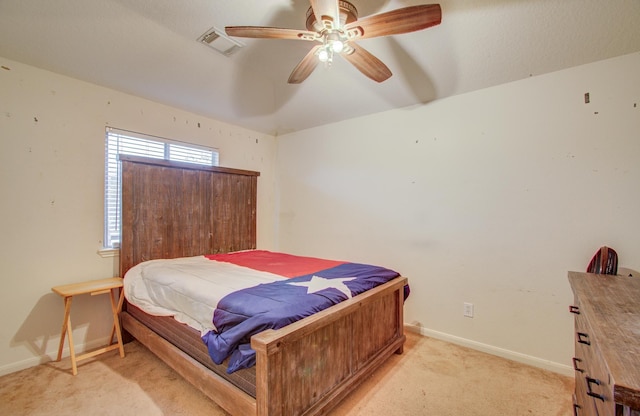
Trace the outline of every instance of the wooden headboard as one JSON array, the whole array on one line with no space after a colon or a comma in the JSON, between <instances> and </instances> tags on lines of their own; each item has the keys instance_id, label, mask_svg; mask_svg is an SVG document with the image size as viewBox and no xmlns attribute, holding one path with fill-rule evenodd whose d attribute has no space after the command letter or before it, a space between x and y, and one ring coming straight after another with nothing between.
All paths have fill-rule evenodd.
<instances>
[{"instance_id":1,"label":"wooden headboard","mask_svg":"<svg viewBox=\"0 0 640 416\"><path fill-rule=\"evenodd\" d=\"M163 160L129 156L120 156L122 167L122 232L120 252L120 277L133 266L143 261L162 258L174 258L226 252L256 248L256 232L257 182L258 172L167 161Z\"/></svg>"}]
</instances>

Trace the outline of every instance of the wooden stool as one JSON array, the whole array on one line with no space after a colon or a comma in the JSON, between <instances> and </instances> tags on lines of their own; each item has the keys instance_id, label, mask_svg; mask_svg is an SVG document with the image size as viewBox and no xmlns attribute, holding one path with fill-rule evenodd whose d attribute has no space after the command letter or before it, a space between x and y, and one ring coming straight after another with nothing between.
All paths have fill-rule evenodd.
<instances>
[{"instance_id":1,"label":"wooden stool","mask_svg":"<svg viewBox=\"0 0 640 416\"><path fill-rule=\"evenodd\" d=\"M65 335L68 334L70 354L72 366L72 371L73 375L77 375L77 361L89 358L119 348L120 356L124 358L124 351L118 314L121 309L124 299L122 287L123 287L123 279L118 277L109 278L65 285L53 287L52 291L63 297L64 301L65 309L57 358L57 362L61 360ZM91 294L91 295L110 294L112 313L114 322L109 340L109 345L91 352L86 353L76 357L74 349L70 316L71 304L74 295ZM111 344L115 332L117 339L117 343ZM118 297L118 288L120 293Z\"/></svg>"}]
</instances>

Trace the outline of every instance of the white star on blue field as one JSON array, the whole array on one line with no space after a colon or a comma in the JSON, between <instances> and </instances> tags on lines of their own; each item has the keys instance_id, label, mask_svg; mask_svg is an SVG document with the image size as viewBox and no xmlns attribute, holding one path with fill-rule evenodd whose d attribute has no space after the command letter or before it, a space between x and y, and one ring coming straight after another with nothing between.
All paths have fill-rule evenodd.
<instances>
[{"instance_id":1,"label":"white star on blue field","mask_svg":"<svg viewBox=\"0 0 640 416\"><path fill-rule=\"evenodd\" d=\"M345 294L348 298L352 298L351 291L343 282L354 280L356 279L356 277L342 278L335 278L329 279L314 275L313 275L310 281L304 282L288 282L288 284L305 287L307 287L307 294L315 293L325 289L332 288L337 290Z\"/></svg>"}]
</instances>

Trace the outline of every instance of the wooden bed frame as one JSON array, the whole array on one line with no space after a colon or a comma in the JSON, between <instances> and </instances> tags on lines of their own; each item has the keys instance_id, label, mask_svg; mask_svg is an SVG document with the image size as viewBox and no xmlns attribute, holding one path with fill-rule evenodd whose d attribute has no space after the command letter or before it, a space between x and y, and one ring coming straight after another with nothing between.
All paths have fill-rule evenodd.
<instances>
[{"instance_id":1,"label":"wooden bed frame","mask_svg":"<svg viewBox=\"0 0 640 416\"><path fill-rule=\"evenodd\" d=\"M402 353L405 337L403 333L403 307L406 278L399 277L385 284L279 330L268 330L252 337L251 346L256 352L256 398L252 397L209 369L157 334L126 311L126 303L121 314L122 328L159 357L183 377L229 413L240 416L310 415L325 414L354 389L393 353ZM134 157L122 157L122 237L120 259L121 276L138 262L159 258L172 258L233 251L256 248L256 210L257 172L195 165Z\"/></svg>"}]
</instances>

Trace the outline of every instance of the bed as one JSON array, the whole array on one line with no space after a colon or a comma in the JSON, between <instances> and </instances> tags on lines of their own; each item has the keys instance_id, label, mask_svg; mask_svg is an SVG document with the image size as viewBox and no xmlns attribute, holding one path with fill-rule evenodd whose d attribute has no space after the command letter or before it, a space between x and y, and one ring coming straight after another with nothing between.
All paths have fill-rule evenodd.
<instances>
[{"instance_id":1,"label":"bed","mask_svg":"<svg viewBox=\"0 0 640 416\"><path fill-rule=\"evenodd\" d=\"M125 302L121 315L122 327L129 338L135 338L231 415L306 415L325 414L354 389L391 355L402 351L405 338L403 332L403 308L407 279L400 276L376 287L282 328L265 330L251 337L250 346L255 352L255 365L227 374L225 362L218 364L213 363L200 336L200 331L166 316L153 316ZM122 156L122 235L120 259L120 272L123 277L132 267L149 260L212 255L256 249L257 172Z\"/></svg>"}]
</instances>

